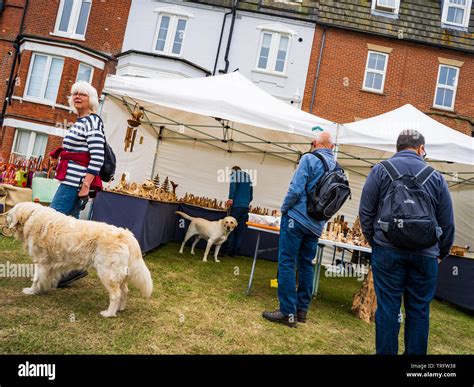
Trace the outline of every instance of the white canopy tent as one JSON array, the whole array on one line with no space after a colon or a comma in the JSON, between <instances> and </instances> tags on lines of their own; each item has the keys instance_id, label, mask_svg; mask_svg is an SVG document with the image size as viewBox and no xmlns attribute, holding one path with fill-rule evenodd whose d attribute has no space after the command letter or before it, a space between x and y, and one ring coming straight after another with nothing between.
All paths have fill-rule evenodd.
<instances>
[{"instance_id":1,"label":"white canopy tent","mask_svg":"<svg viewBox=\"0 0 474 387\"><path fill-rule=\"evenodd\" d=\"M178 193L183 196L186 192L226 200L228 193L228 178L230 168L235 165L250 171L255 185L255 205L278 209L300 155L310 149L310 139L316 131L326 130L336 134L336 124L300 110L268 94L237 72L230 74L204 78L180 79L151 79L115 76L108 76L104 90L106 97L102 111L105 123L107 136L118 157L118 176L127 171L130 181L142 181L158 173L163 178L167 176L179 184ZM145 113L133 152L124 152L124 137L130 112L137 102Z\"/></svg>"},{"instance_id":2,"label":"white canopy tent","mask_svg":"<svg viewBox=\"0 0 474 387\"><path fill-rule=\"evenodd\" d=\"M231 167L235 164L249 171L255 184L253 205L279 209L295 167L302 153L309 151L310 139L319 130L330 131L337 139L339 145L338 160L349 174L353 196L341 211L352 221L357 214L361 189L371 166L393 154L398 133L403 129L416 129L424 134L430 159L441 160L434 165L450 177L455 205L458 243L474 245L471 219L474 215L473 192L473 164L472 139L433 120L409 105L373 118L343 125L338 125L300 110L270 95L237 72L213 77L186 79L155 79L115 76L108 76L104 89L105 99L102 111L108 141L113 147L118 159L117 177L126 172L130 181L142 181L159 174L162 179L167 176L179 184L178 195L182 196L186 192L226 200L228 192L228 175ZM124 152L124 138L130 113L137 103L145 111L133 152Z\"/></svg>"}]
</instances>

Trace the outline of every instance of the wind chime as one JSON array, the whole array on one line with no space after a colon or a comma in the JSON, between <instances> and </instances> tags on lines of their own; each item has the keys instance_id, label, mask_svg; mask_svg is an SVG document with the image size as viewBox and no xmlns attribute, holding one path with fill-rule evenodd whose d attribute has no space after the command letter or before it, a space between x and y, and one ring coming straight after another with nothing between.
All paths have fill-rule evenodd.
<instances>
[{"instance_id":1,"label":"wind chime","mask_svg":"<svg viewBox=\"0 0 474 387\"><path fill-rule=\"evenodd\" d=\"M144 114L143 109L136 103L134 110L131 114L132 118L127 120L128 125L124 142L124 149L126 153L129 149L132 153L135 142L136 136L138 130L137 128L141 123L141 118Z\"/></svg>"}]
</instances>

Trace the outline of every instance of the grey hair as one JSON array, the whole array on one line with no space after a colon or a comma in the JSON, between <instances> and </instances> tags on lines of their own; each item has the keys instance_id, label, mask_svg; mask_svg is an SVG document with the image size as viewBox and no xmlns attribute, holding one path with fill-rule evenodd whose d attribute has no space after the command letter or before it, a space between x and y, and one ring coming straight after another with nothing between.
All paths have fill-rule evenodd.
<instances>
[{"instance_id":1,"label":"grey hair","mask_svg":"<svg viewBox=\"0 0 474 387\"><path fill-rule=\"evenodd\" d=\"M422 145L425 145L425 139L423 135L419 132L413 129L403 129L400 133L397 139L397 145L396 143L397 152L409 148L417 148Z\"/></svg>"},{"instance_id":2,"label":"grey hair","mask_svg":"<svg viewBox=\"0 0 474 387\"><path fill-rule=\"evenodd\" d=\"M313 138L313 141L315 141L318 143L324 142L323 137L327 137L327 140L332 144L334 144L334 141L333 137L330 132L325 132L321 131L316 133Z\"/></svg>"},{"instance_id":3,"label":"grey hair","mask_svg":"<svg viewBox=\"0 0 474 387\"><path fill-rule=\"evenodd\" d=\"M85 81L79 81L72 85L71 94L68 99L69 106L73 112L77 114L77 111L74 106L72 95L78 93L85 94L89 96L89 105L90 109L93 113L97 113L99 106L99 100L97 90L89 83Z\"/></svg>"}]
</instances>

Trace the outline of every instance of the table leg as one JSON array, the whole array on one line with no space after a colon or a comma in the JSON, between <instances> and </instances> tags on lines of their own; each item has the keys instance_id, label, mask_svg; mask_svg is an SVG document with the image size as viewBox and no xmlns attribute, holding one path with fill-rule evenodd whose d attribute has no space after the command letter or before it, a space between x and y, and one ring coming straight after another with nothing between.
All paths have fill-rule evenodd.
<instances>
[{"instance_id":1,"label":"table leg","mask_svg":"<svg viewBox=\"0 0 474 387\"><path fill-rule=\"evenodd\" d=\"M317 249L316 260L316 265L314 273L313 286L313 297L318 294L317 293L319 285L320 274L324 249L324 245L318 245Z\"/></svg>"},{"instance_id":2,"label":"table leg","mask_svg":"<svg viewBox=\"0 0 474 387\"><path fill-rule=\"evenodd\" d=\"M260 231L258 231L257 239L253 262L250 276L247 290L246 294L249 295L250 293L251 288L253 280L257 258L259 246L260 238Z\"/></svg>"}]
</instances>

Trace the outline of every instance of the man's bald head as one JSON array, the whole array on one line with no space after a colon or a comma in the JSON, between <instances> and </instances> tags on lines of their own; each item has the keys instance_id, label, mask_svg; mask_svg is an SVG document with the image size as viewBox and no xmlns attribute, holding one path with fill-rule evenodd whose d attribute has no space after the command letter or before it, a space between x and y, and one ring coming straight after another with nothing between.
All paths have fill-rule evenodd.
<instances>
[{"instance_id":1,"label":"man's bald head","mask_svg":"<svg viewBox=\"0 0 474 387\"><path fill-rule=\"evenodd\" d=\"M334 143L331 134L328 132L318 132L314 138L312 142L312 150L325 148L330 149L334 148Z\"/></svg>"}]
</instances>

